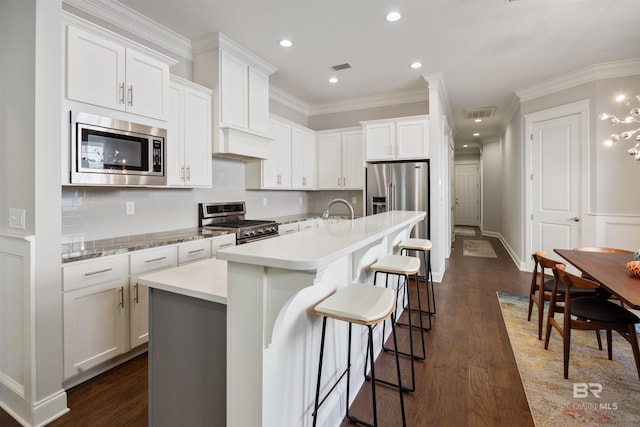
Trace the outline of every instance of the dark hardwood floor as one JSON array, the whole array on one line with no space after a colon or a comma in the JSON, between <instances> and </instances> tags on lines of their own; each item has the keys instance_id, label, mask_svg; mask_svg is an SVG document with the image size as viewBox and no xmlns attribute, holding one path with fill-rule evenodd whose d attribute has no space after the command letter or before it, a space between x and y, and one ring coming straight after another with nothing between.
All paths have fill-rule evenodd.
<instances>
[{"instance_id":1,"label":"dark hardwood floor","mask_svg":"<svg viewBox=\"0 0 640 427\"><path fill-rule=\"evenodd\" d=\"M475 237L457 236L442 283L435 283L437 313L433 318L433 329L425 334L427 349L427 359L416 363L416 392L404 394L408 426L533 426L533 422L499 307L496 292L503 291L527 295L530 275L519 271L497 239L478 237L474 238L490 240L497 254L498 259L462 256L462 241ZM68 405L71 411L48 426L61 426L106 427L121 426L134 427L147 425L147 357L143 355L98 377L68 390ZM377 389L379 422L381 426L398 426L400 418L397 391L379 385ZM370 386L365 383L352 408L352 413L370 420ZM376 376L392 378L393 356L383 353L376 363ZM0 409L0 427L20 426ZM407 328L398 331L401 344L406 344ZM343 426L353 425L344 421Z\"/></svg>"}]
</instances>

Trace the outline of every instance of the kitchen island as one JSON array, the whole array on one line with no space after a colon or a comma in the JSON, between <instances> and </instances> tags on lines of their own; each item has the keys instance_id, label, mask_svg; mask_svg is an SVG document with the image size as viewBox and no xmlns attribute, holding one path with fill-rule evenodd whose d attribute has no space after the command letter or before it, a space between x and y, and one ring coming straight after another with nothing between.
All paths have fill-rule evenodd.
<instances>
[{"instance_id":1,"label":"kitchen island","mask_svg":"<svg viewBox=\"0 0 640 427\"><path fill-rule=\"evenodd\" d=\"M425 212L393 211L354 220L325 222L322 227L217 251L217 258L228 261L227 280L227 426L311 426L320 341L321 320L312 309L315 305L336 291L352 283L373 283L373 274L368 267L381 257L397 251L398 243L408 237L414 226L425 218ZM327 333L327 354L323 371L323 393L344 367L346 359L346 325L332 323ZM345 412L343 382L323 405L318 425L338 426ZM353 340L352 373L362 372L366 341L356 327ZM354 375L351 400L357 393L361 379ZM375 345L379 350L382 330L378 327Z\"/></svg>"}]
</instances>

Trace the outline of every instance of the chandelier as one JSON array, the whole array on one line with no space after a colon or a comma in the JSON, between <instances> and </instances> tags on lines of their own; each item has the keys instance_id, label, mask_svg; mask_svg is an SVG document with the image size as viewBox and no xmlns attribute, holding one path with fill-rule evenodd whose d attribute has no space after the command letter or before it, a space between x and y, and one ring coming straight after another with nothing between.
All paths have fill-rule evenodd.
<instances>
[{"instance_id":1,"label":"chandelier","mask_svg":"<svg viewBox=\"0 0 640 427\"><path fill-rule=\"evenodd\" d=\"M610 146L619 141L630 139L636 134L636 145L627 151L628 154L634 156L635 160L640 161L640 127L634 129L625 131L619 134L615 133L610 135L609 139L605 141L606 146ZM640 108L637 107L630 110L630 115L622 119L615 116L603 113L598 117L602 120L608 120L611 125L624 124L640 123ZM616 98L616 101L621 102L627 106L630 106L630 103L623 94ZM640 103L640 95L636 95L636 100Z\"/></svg>"}]
</instances>

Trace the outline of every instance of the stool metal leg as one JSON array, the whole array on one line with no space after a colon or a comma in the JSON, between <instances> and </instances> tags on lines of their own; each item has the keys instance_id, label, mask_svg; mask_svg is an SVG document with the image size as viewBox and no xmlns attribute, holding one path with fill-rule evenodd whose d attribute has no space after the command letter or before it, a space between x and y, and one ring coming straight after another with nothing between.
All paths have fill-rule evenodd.
<instances>
[{"instance_id":1,"label":"stool metal leg","mask_svg":"<svg viewBox=\"0 0 640 427\"><path fill-rule=\"evenodd\" d=\"M319 403L320 390L321 378L323 359L325 338L326 327L327 317L323 317L323 323L322 328L321 343L319 359L319 363L317 380L315 401L314 406L314 410L312 414L313 418L313 427L315 427L317 422L317 415L318 409L321 403Z\"/></svg>"}]
</instances>

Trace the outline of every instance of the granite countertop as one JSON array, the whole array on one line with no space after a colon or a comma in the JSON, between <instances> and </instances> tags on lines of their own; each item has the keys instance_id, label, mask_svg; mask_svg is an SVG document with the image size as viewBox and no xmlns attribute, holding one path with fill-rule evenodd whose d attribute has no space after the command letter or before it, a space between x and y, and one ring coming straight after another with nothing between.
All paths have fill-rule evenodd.
<instances>
[{"instance_id":1,"label":"granite countertop","mask_svg":"<svg viewBox=\"0 0 640 427\"><path fill-rule=\"evenodd\" d=\"M89 241L82 241L62 244L62 262L64 263L135 251L160 246L179 243L213 237L229 233L225 231L216 231L193 227L195 228L182 229L163 232L127 236Z\"/></svg>"},{"instance_id":2,"label":"granite countertop","mask_svg":"<svg viewBox=\"0 0 640 427\"><path fill-rule=\"evenodd\" d=\"M272 220L282 225L290 223L298 222L306 220L315 219L319 219L322 217L322 213L305 213L303 214L299 214L279 217L263 218L260 219ZM350 219L350 215L330 215L329 218L334 219ZM362 217L356 215L356 219Z\"/></svg>"}]
</instances>

